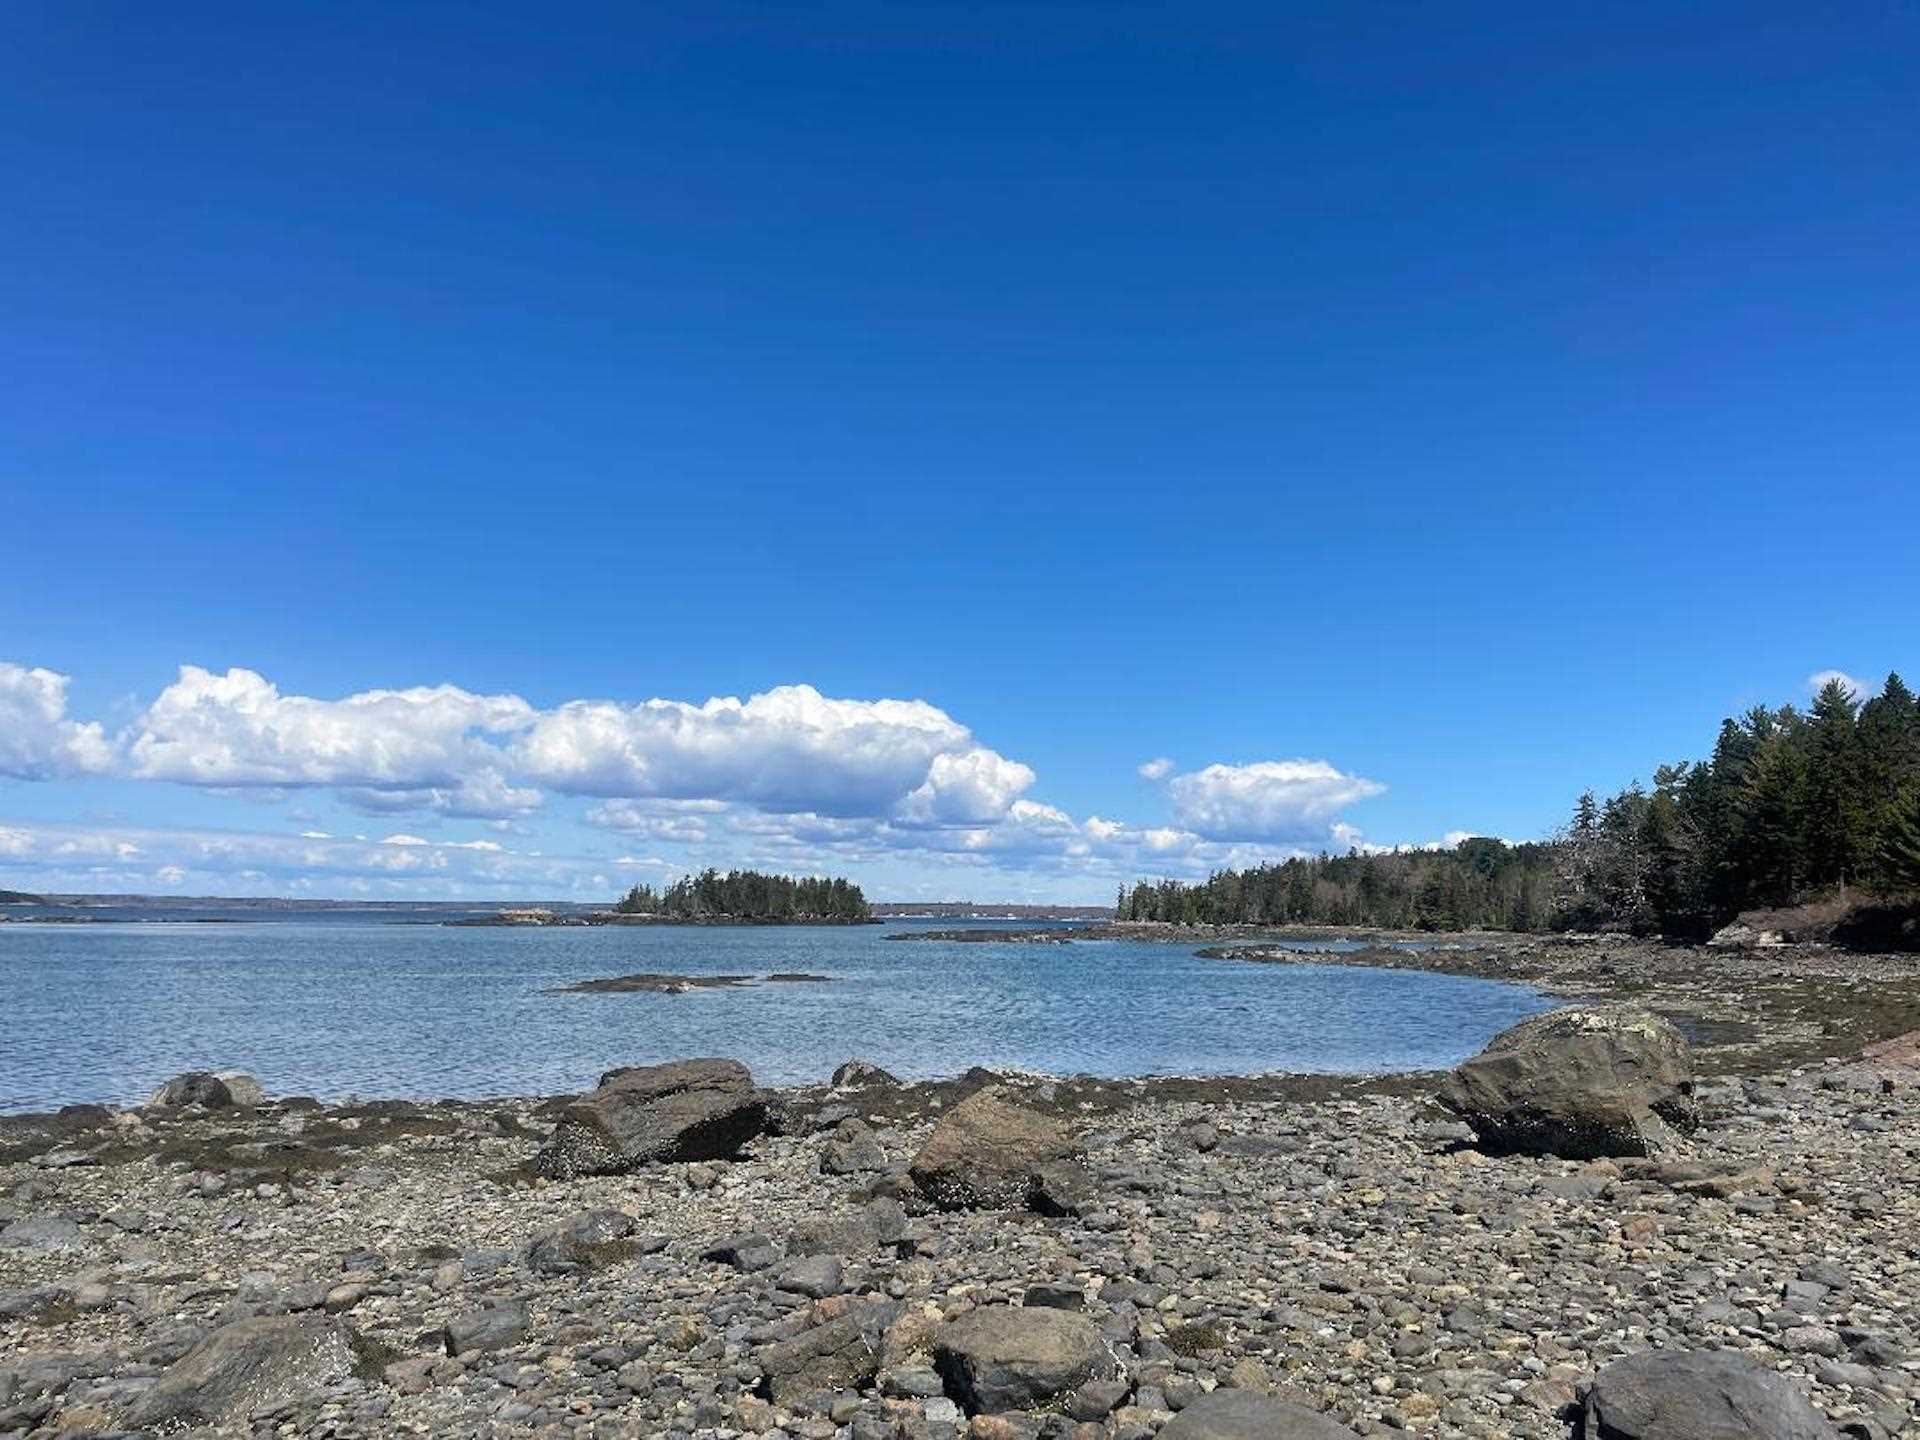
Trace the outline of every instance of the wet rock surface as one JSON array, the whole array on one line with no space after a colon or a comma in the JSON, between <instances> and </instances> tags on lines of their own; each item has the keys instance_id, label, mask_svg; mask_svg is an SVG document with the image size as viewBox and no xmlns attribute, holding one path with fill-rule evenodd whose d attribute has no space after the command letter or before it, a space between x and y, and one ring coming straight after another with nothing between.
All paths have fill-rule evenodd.
<instances>
[{"instance_id":1,"label":"wet rock surface","mask_svg":"<svg viewBox=\"0 0 1920 1440\"><path fill-rule=\"evenodd\" d=\"M681 994L700 988L732 988L751 985L755 981L752 975L691 976L655 973L636 973L619 976L588 979L550 989L549 994L646 993Z\"/></svg>"},{"instance_id":2,"label":"wet rock surface","mask_svg":"<svg viewBox=\"0 0 1920 1440\"><path fill-rule=\"evenodd\" d=\"M597 977L549 989L548 994L622 994L633 993L684 994L697 989L727 989L751 986L757 983L753 975L692 976L643 972L613 977ZM792 984L831 983L831 977L799 972L778 972L763 976L764 983Z\"/></svg>"},{"instance_id":3,"label":"wet rock surface","mask_svg":"<svg viewBox=\"0 0 1920 1440\"><path fill-rule=\"evenodd\" d=\"M943 1085L877 1084L782 1094L792 1124L743 1140L731 1158L641 1162L629 1172L550 1180L525 1166L565 1122L568 1101L322 1105L306 1101L10 1118L0 1123L0 1227L34 1243L0 1245L0 1434L199 1433L343 1440L390 1436L811 1437L815 1440L1422 1435L1567 1440L1578 1434L1717 1439L1712 1417L1766 1407L1741 1435L1886 1439L1920 1432L1920 1076L1914 1044L1696 1080L1699 1127L1656 1156L1586 1159L1487 1152L1434 1101L1438 1079L1101 1082L982 1077ZM1053 1215L1028 1209L1032 1166L992 1206L940 1209L908 1173L941 1122L981 1093L1066 1131L1085 1187ZM860 1166L837 1170L826 1155L859 1141ZM1065 1322L1061 1345L1024 1348L1024 1327L1049 1336Z\"/></svg>"}]
</instances>

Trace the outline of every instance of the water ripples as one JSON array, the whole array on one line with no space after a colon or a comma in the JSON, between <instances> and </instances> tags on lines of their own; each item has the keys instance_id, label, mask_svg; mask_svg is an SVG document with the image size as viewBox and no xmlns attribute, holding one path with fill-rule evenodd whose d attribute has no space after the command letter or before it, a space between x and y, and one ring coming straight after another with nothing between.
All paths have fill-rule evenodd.
<instances>
[{"instance_id":1,"label":"water ripples","mask_svg":"<svg viewBox=\"0 0 1920 1440\"><path fill-rule=\"evenodd\" d=\"M531 930L298 921L241 925L0 926L0 982L8 999L0 1057L0 1111L40 1110L77 1102L135 1103L168 1076L190 1068L246 1068L276 1094L428 1098L565 1093L589 1086L604 1068L697 1055L732 1055L769 1085L818 1081L856 1054L910 1079L952 1075L972 1065L1106 1076L1388 1071L1451 1066L1502 1028L1550 1003L1526 987L1412 972L1337 966L1252 965L1196 959L1189 947L1116 941L1053 946L887 941L900 926L829 929L630 928ZM544 992L579 979L639 971L693 975L805 972L832 976L832 984L774 984L682 994L557 995Z\"/></svg>"}]
</instances>

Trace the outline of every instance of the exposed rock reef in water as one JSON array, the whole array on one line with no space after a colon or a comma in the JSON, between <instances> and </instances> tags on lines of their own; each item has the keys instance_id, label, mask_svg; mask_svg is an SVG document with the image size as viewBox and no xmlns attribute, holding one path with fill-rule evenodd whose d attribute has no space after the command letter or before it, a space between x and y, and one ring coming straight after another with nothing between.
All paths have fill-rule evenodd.
<instances>
[{"instance_id":1,"label":"exposed rock reef in water","mask_svg":"<svg viewBox=\"0 0 1920 1440\"><path fill-rule=\"evenodd\" d=\"M1911 959L1857 992L1833 956L1769 950L1668 985L1661 958L1615 950L1597 1005L1522 1023L1451 1076L1130 1081L1016 1079L978 1071L942 1084L909 1084L853 1061L828 1086L769 1092L724 1059L611 1071L583 1097L334 1106L260 1095L242 1075L181 1077L145 1109L0 1119L0 1433L33 1435L496 1436L1220 1440L1398 1435L1649 1440L1886 1440L1915 1433L1920 1372L1920 1037L1893 1034L1910 996ZM1782 1027L1785 1039L1703 1024L1743 964L1754 996L1741 1025ZM1658 1015L1696 1013L1695 1045Z\"/></svg>"},{"instance_id":2,"label":"exposed rock reef in water","mask_svg":"<svg viewBox=\"0 0 1920 1440\"><path fill-rule=\"evenodd\" d=\"M507 909L479 916L463 916L439 922L446 926L462 928L573 928L610 926L819 927L880 924L879 919L821 916L756 916L723 914L679 915L622 912L609 910L562 911L540 908Z\"/></svg>"},{"instance_id":3,"label":"exposed rock reef in water","mask_svg":"<svg viewBox=\"0 0 1920 1440\"><path fill-rule=\"evenodd\" d=\"M749 975L692 976L657 973L637 973L622 976L594 978L550 989L546 993L553 994L654 993L676 995L699 989L728 989L755 985L756 977ZM780 972L765 975L764 983L831 983L831 977L795 972Z\"/></svg>"}]
</instances>

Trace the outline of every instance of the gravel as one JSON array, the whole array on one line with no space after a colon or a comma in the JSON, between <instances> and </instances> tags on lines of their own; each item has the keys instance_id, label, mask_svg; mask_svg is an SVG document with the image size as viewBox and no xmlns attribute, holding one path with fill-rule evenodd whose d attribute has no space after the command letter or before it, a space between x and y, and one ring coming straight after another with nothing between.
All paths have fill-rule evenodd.
<instances>
[{"instance_id":1,"label":"gravel","mask_svg":"<svg viewBox=\"0 0 1920 1440\"><path fill-rule=\"evenodd\" d=\"M1596 1373L1644 1350L1742 1355L1860 1440L1920 1434L1920 1095L1913 1071L1828 1059L1713 1078L1700 1084L1701 1129L1658 1158L1586 1160L1482 1154L1431 1100L1432 1083L1255 1099L1241 1083L1091 1088L1009 1079L1006 1094L1074 1128L1089 1189L1054 1216L1004 1209L937 1210L920 1202L906 1170L957 1092L950 1087L876 1085L783 1096L781 1132L754 1139L739 1158L555 1181L527 1169L560 1111L551 1100L327 1106L298 1101L7 1120L0 1133L0 1338L0 1433L111 1432L207 1337L254 1317L301 1315L350 1335L355 1364L250 1410L223 1433L286 1437L428 1435L895 1437L1148 1437L1222 1387L1271 1396L1362 1434L1569 1438ZM1091 1380L1069 1365L1035 1412L967 1417L937 1347L954 1323L994 1305L1047 1310L1049 1327L1098 1337ZM822 1110L880 1152L880 1170L822 1163L850 1134L811 1121ZM1168 1434L1203 1434L1207 1412L1249 1412L1223 1399ZM36 1157L75 1150L93 1163L42 1167Z\"/></svg>"}]
</instances>

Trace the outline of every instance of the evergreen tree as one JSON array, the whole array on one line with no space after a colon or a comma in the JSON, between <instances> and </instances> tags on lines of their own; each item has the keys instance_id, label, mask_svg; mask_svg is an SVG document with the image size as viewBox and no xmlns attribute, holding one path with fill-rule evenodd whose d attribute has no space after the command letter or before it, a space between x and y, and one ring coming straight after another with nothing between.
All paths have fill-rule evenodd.
<instances>
[{"instance_id":1,"label":"evergreen tree","mask_svg":"<svg viewBox=\"0 0 1920 1440\"><path fill-rule=\"evenodd\" d=\"M1816 887L1845 882L1850 875L1857 876L1867 848L1869 825L1855 701L1844 681L1829 680L1816 697L1809 720L1807 760L1803 794L1802 847L1805 878Z\"/></svg>"},{"instance_id":2,"label":"evergreen tree","mask_svg":"<svg viewBox=\"0 0 1920 1440\"><path fill-rule=\"evenodd\" d=\"M1880 843L1878 858L1880 880L1887 890L1897 892L1920 893L1920 784L1907 789L1890 809Z\"/></svg>"},{"instance_id":3,"label":"evergreen tree","mask_svg":"<svg viewBox=\"0 0 1920 1440\"><path fill-rule=\"evenodd\" d=\"M1747 908L1797 903L1811 890L1865 877L1887 890L1920 889L1920 701L1895 673L1878 696L1859 705L1843 683L1825 685L1804 717L1794 707L1756 708L1722 723L1709 760L1658 767L1650 793L1636 783L1604 801L1583 792L1566 829L1545 845L1509 846L1494 839L1469 839L1452 851L1325 855L1216 875L1197 885L1139 882L1120 897L1128 917L1177 923L1279 923L1394 927L1619 930L1689 936L1707 933Z\"/></svg>"},{"instance_id":4,"label":"evergreen tree","mask_svg":"<svg viewBox=\"0 0 1920 1440\"><path fill-rule=\"evenodd\" d=\"M647 886L635 886L614 907L621 913L656 914L680 920L729 919L772 921L866 921L872 914L861 888L842 878L792 877L749 871L720 872L712 868L679 880L657 893Z\"/></svg>"}]
</instances>

